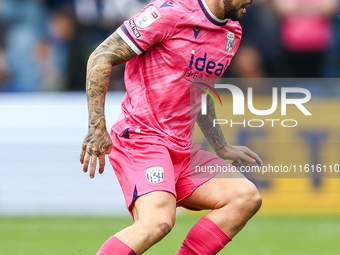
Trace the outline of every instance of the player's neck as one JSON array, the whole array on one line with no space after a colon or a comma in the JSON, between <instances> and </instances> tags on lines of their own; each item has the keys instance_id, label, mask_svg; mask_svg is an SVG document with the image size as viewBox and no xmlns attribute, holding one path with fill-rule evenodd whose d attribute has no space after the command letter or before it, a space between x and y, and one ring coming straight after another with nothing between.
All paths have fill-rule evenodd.
<instances>
[{"instance_id":1,"label":"player's neck","mask_svg":"<svg viewBox=\"0 0 340 255\"><path fill-rule=\"evenodd\" d=\"M224 14L225 16L224 5L223 0L205 0L205 1L208 6L210 10L217 18L221 19L225 19Z\"/></svg>"}]
</instances>

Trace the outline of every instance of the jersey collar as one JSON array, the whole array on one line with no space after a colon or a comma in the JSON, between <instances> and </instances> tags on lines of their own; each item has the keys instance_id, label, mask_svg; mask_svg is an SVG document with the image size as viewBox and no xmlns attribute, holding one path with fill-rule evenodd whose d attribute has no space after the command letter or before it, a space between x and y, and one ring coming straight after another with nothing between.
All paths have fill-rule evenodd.
<instances>
[{"instance_id":1,"label":"jersey collar","mask_svg":"<svg viewBox=\"0 0 340 255\"><path fill-rule=\"evenodd\" d=\"M229 19L223 19L223 20L218 18L212 13L207 4L205 1L206 0L198 0L198 2L201 8L205 15L209 20L211 22L216 25L221 26L225 26L228 20Z\"/></svg>"}]
</instances>

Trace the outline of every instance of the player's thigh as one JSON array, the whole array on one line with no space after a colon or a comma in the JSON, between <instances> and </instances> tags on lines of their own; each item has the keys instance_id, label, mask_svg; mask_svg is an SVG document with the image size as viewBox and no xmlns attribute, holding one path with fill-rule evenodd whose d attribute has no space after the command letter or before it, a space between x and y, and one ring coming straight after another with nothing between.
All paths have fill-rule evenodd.
<instances>
[{"instance_id":1,"label":"player's thigh","mask_svg":"<svg viewBox=\"0 0 340 255\"><path fill-rule=\"evenodd\" d=\"M224 160L209 152L200 149L196 152L192 154L190 161L190 181L197 185L195 189L191 192L192 193L180 202L189 208L206 209L213 209L220 208L232 202L234 203L242 203L257 197L258 192L254 184L249 181L245 176L234 167ZM209 170L210 168L211 172L203 170ZM197 171L196 169L200 170L202 171Z\"/></svg>"},{"instance_id":2,"label":"player's thigh","mask_svg":"<svg viewBox=\"0 0 340 255\"><path fill-rule=\"evenodd\" d=\"M134 217L134 221L146 227L156 227L161 226L162 230L167 232L171 230L175 222L176 214L176 200L175 196L171 193L166 191L154 191L143 195L137 198L133 206L132 211Z\"/></svg>"},{"instance_id":3,"label":"player's thigh","mask_svg":"<svg viewBox=\"0 0 340 255\"><path fill-rule=\"evenodd\" d=\"M182 203L190 208L205 209L217 209L222 207L232 202L241 202L245 200L259 200L260 198L258 191L254 184L244 177L241 173L235 179L235 174L232 175L232 178L228 178L225 174L222 173L211 179L199 186L193 191L191 195L181 201Z\"/></svg>"}]
</instances>

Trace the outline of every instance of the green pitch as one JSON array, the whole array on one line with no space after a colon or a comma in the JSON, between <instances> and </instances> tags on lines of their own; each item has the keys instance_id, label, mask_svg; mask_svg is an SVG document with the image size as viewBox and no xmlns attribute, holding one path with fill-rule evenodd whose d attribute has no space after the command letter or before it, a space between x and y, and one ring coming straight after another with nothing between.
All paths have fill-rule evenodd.
<instances>
[{"instance_id":1,"label":"green pitch","mask_svg":"<svg viewBox=\"0 0 340 255\"><path fill-rule=\"evenodd\" d=\"M11 218L5 217L0 217L0 255L74 255L79 254L94 255L103 242L114 233L127 226L133 222L128 218L109 218L95 217L91 218L71 217L15 217ZM335 255L340 253L340 217L329 218L325 217L268 217L258 216L251 220L246 227L220 254L233 255L295 255ZM178 217L175 227L169 235L145 254L150 255L171 255L175 254L189 229L199 219L194 217Z\"/></svg>"}]
</instances>

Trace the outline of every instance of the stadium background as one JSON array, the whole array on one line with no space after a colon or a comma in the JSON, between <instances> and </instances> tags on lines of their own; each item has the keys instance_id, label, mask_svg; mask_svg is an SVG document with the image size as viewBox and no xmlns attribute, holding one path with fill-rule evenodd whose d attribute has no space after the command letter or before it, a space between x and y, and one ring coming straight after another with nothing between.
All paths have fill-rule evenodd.
<instances>
[{"instance_id":1,"label":"stadium background","mask_svg":"<svg viewBox=\"0 0 340 255\"><path fill-rule=\"evenodd\" d=\"M82 167L78 161L81 143L87 127L87 112L84 85L86 60L91 51L124 20L140 9L148 1L86 0L45 1L41 0L1 0L0 5L0 224L0 254L94 254L103 241L110 235L131 223L124 205L123 195L109 163L104 174L91 180L81 171ZM338 242L340 234L340 179L306 176L302 178L275 178L255 180L260 189L264 202L261 211L221 254L338 254L340 249ZM279 128L247 129L224 127L227 138L231 143L247 145L259 153L265 162L273 164L292 162L297 165L303 164L340 164L339 98L340 94L338 79L340 70L339 31L340 27L339 10L337 5L328 15L331 25L328 30L332 35L320 61L309 63L320 67L319 73L311 72L313 79L300 85L311 91L313 100L307 105L314 116L301 126L287 131ZM254 5L247 10L247 14L241 21L244 28L244 39L240 49L225 76L237 78L280 77L285 78L293 76L280 35L280 17L274 1L254 1ZM197 220L197 214L179 210L178 222L173 232L147 254L174 254L191 225ZM114 121L120 111L119 103L124 93L123 66L114 68L107 100L106 112L108 126ZM254 87L256 107L266 109L271 101L270 88L258 85ZM292 109L299 120L299 111ZM226 95L224 102L231 102ZM198 142L202 138L197 134Z\"/></svg>"}]
</instances>

